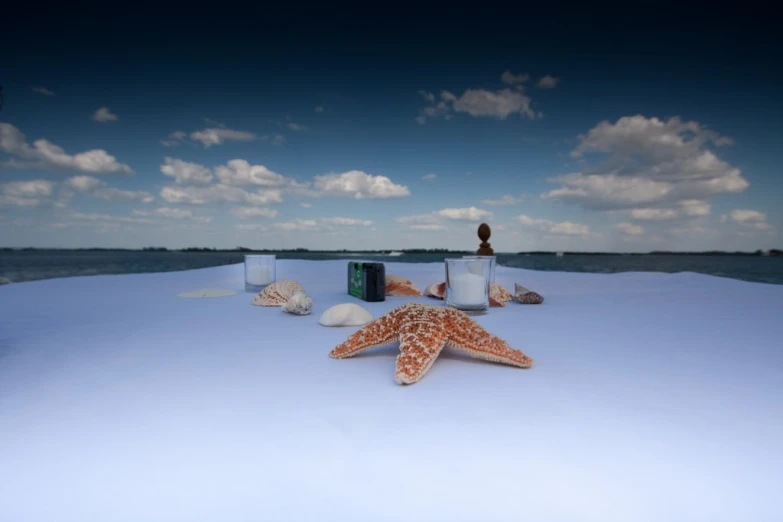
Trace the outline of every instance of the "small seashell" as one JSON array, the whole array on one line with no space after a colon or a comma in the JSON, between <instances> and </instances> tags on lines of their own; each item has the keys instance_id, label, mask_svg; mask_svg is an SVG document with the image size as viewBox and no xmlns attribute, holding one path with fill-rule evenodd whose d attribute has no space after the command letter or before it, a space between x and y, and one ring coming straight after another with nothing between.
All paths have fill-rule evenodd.
<instances>
[{"instance_id":1,"label":"small seashell","mask_svg":"<svg viewBox=\"0 0 783 522\"><path fill-rule=\"evenodd\" d=\"M267 286L253 299L252 304L258 306L283 306L297 291L304 292L302 285L295 281L289 280L282 280L272 283Z\"/></svg>"},{"instance_id":2,"label":"small seashell","mask_svg":"<svg viewBox=\"0 0 783 522\"><path fill-rule=\"evenodd\" d=\"M544 299L541 295L524 287L524 286L515 283L515 296L516 300L523 304L539 304L543 303Z\"/></svg>"},{"instance_id":3,"label":"small seashell","mask_svg":"<svg viewBox=\"0 0 783 522\"><path fill-rule=\"evenodd\" d=\"M420 290L409 280L400 276L390 274L385 276L385 296L421 296L422 294Z\"/></svg>"},{"instance_id":4,"label":"small seashell","mask_svg":"<svg viewBox=\"0 0 783 522\"><path fill-rule=\"evenodd\" d=\"M505 302L512 301L513 297L511 293L503 287L498 284L494 282L490 284L490 295L499 301Z\"/></svg>"},{"instance_id":5,"label":"small seashell","mask_svg":"<svg viewBox=\"0 0 783 522\"><path fill-rule=\"evenodd\" d=\"M512 295L504 288L496 283L490 283L490 293L489 297L490 307L505 307L505 302L510 301L513 299Z\"/></svg>"},{"instance_id":6,"label":"small seashell","mask_svg":"<svg viewBox=\"0 0 783 522\"><path fill-rule=\"evenodd\" d=\"M333 306L323 312L318 322L324 326L360 326L372 321L372 316L370 312L358 305L351 303L346 303Z\"/></svg>"},{"instance_id":7,"label":"small seashell","mask_svg":"<svg viewBox=\"0 0 783 522\"><path fill-rule=\"evenodd\" d=\"M302 291L298 291L287 301L283 307L283 311L289 313L297 315L307 315L311 313L313 303L312 298L308 296Z\"/></svg>"},{"instance_id":8,"label":"small seashell","mask_svg":"<svg viewBox=\"0 0 783 522\"><path fill-rule=\"evenodd\" d=\"M435 284L431 284L427 286L424 292L424 295L432 297L439 299L444 299L445 296L446 284L445 282Z\"/></svg>"}]
</instances>

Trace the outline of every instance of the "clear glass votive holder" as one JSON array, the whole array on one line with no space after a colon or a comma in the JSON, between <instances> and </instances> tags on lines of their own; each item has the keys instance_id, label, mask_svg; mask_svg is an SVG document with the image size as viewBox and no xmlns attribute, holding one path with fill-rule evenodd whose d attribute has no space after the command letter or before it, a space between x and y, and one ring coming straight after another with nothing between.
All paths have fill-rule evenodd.
<instances>
[{"instance_id":1,"label":"clear glass votive holder","mask_svg":"<svg viewBox=\"0 0 783 522\"><path fill-rule=\"evenodd\" d=\"M460 310L470 315L479 315L486 314L489 309L489 297L491 260L483 258L451 258L445 260L446 278L446 286L445 301L447 306Z\"/></svg>"},{"instance_id":2,"label":"clear glass votive holder","mask_svg":"<svg viewBox=\"0 0 783 522\"><path fill-rule=\"evenodd\" d=\"M275 269L276 267L276 255L245 255L244 260L245 286L245 291L250 292L260 292L265 287L275 281L276 275Z\"/></svg>"},{"instance_id":3,"label":"clear glass votive holder","mask_svg":"<svg viewBox=\"0 0 783 522\"><path fill-rule=\"evenodd\" d=\"M471 259L486 259L490 260L491 265L490 272L490 282L493 283L495 282L495 272L497 256L488 256L470 255L466 255L462 258Z\"/></svg>"}]
</instances>

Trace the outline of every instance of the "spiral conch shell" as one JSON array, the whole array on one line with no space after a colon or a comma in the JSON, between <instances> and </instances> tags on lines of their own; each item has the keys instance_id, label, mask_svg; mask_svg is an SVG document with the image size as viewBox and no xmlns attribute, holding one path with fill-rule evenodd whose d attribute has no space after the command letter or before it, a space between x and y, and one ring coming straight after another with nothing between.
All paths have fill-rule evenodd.
<instances>
[{"instance_id":1,"label":"spiral conch shell","mask_svg":"<svg viewBox=\"0 0 783 522\"><path fill-rule=\"evenodd\" d=\"M289 299L297 292L305 293L302 285L295 281L291 280L281 280L273 283L267 286L253 299L252 304L258 306L284 306Z\"/></svg>"},{"instance_id":2,"label":"spiral conch shell","mask_svg":"<svg viewBox=\"0 0 783 522\"><path fill-rule=\"evenodd\" d=\"M515 286L515 296L518 301L522 304L539 304L543 303L544 299L541 295L535 292L528 289L520 284L516 283Z\"/></svg>"},{"instance_id":3,"label":"spiral conch shell","mask_svg":"<svg viewBox=\"0 0 783 522\"><path fill-rule=\"evenodd\" d=\"M409 280L400 276L390 274L385 276L385 296L421 296L422 292Z\"/></svg>"},{"instance_id":4,"label":"spiral conch shell","mask_svg":"<svg viewBox=\"0 0 783 522\"><path fill-rule=\"evenodd\" d=\"M312 298L301 291L297 291L283 306L283 311L289 313L296 315L307 315L311 313L313 304Z\"/></svg>"}]
</instances>

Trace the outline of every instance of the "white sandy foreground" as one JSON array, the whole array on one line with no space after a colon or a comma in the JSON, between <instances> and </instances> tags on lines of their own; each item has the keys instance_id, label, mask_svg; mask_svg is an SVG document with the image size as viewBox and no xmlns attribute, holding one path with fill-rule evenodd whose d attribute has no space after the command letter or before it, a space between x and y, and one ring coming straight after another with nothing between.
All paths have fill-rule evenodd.
<instances>
[{"instance_id":1,"label":"white sandy foreground","mask_svg":"<svg viewBox=\"0 0 783 522\"><path fill-rule=\"evenodd\" d=\"M174 273L85 277L0 286L0 520L17 522L282 521L655 521L780 521L783 503L783 288L694 274L633 273L612 275L539 272L497 267L497 281L512 290L516 281L545 296L543 306L510 304L476 320L536 360L529 371L444 353L419 383L402 387L393 382L396 345L344 360L329 359L328 352L357 328L325 328L316 321L325 308L341 302L359 302L346 295L346 262L278 261L278 279L298 279L315 301L312 315L302 317L250 305L252 295L244 292L242 265ZM443 279L442 264L387 264L387 272L410 277L420 288ZM180 299L177 294L201 288L231 288L239 293L219 299ZM361 303L376 317L410 298L390 298L384 303Z\"/></svg>"}]
</instances>

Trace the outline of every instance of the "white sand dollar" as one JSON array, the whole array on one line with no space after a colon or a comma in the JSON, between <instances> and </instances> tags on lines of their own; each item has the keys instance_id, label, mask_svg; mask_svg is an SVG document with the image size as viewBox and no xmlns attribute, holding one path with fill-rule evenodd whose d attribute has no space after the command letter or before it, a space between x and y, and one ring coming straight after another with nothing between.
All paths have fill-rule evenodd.
<instances>
[{"instance_id":1,"label":"white sand dollar","mask_svg":"<svg viewBox=\"0 0 783 522\"><path fill-rule=\"evenodd\" d=\"M178 297L185 298L213 298L231 296L236 294L237 292L233 290L216 288L207 288L178 294Z\"/></svg>"},{"instance_id":2,"label":"white sand dollar","mask_svg":"<svg viewBox=\"0 0 783 522\"><path fill-rule=\"evenodd\" d=\"M346 303L333 306L323 312L318 322L324 326L360 326L370 322L373 318L370 312L358 305L351 303Z\"/></svg>"}]
</instances>

